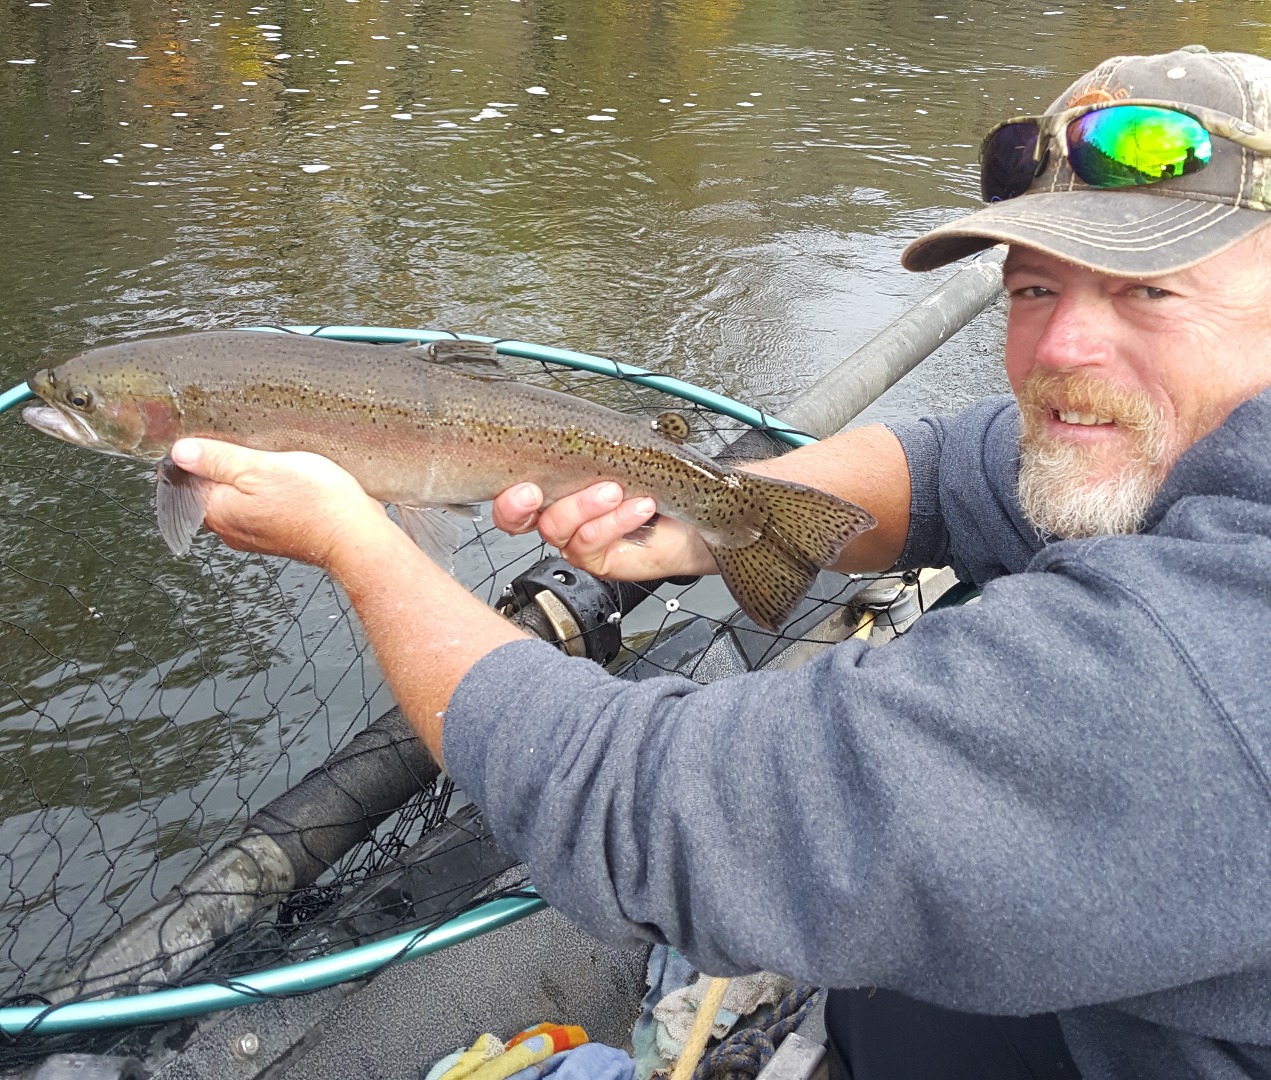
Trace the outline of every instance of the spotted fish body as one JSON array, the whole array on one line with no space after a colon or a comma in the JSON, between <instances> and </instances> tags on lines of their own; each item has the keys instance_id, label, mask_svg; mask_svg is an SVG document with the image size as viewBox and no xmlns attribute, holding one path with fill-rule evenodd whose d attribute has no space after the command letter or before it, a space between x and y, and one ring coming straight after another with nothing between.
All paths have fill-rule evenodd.
<instances>
[{"instance_id":1,"label":"spotted fish body","mask_svg":"<svg viewBox=\"0 0 1271 1080\"><path fill-rule=\"evenodd\" d=\"M538 484L549 502L601 480L616 480L630 497L652 495L661 512L696 526L710 548L733 595L755 622L773 630L791 613L821 566L830 565L848 541L875 524L867 511L819 491L730 469L661 434L647 421L556 391L508 379L497 365L491 347L463 342L436 342L429 346L391 348L294 335L217 330L96 348L33 375L28 384L47 404L28 408L23 415L34 427L78 445L160 463L159 524L172 549L182 554L202 520L203 488L167 456L180 436L212 437L267 451L311 450L347 469L372 497L398 505L413 536L431 550L446 542L422 507L471 507L524 480Z\"/></svg>"}]
</instances>

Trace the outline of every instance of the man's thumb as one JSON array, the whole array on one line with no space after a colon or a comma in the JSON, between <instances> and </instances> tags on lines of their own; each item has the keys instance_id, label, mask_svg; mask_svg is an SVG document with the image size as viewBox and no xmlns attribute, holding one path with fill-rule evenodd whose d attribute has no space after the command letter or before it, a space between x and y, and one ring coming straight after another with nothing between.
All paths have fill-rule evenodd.
<instances>
[{"instance_id":1,"label":"man's thumb","mask_svg":"<svg viewBox=\"0 0 1271 1080\"><path fill-rule=\"evenodd\" d=\"M249 465L256 452L244 447L214 440L197 438L182 438L171 447L170 456L175 464L188 472L221 483L232 484L237 476Z\"/></svg>"}]
</instances>

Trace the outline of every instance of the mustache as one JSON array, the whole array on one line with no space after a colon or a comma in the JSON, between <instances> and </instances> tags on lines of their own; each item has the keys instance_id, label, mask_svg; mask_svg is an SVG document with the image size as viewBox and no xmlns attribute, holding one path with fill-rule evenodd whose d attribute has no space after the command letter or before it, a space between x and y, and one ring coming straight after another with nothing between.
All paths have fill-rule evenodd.
<instances>
[{"instance_id":1,"label":"mustache","mask_svg":"<svg viewBox=\"0 0 1271 1080\"><path fill-rule=\"evenodd\" d=\"M1144 392L1126 389L1086 373L1068 373L1033 371L1026 378L1017 397L1026 428L1040 430L1045 417L1056 411L1086 412L1113 421L1117 426L1134 435L1155 435L1160 432L1164 421L1163 413Z\"/></svg>"}]
</instances>

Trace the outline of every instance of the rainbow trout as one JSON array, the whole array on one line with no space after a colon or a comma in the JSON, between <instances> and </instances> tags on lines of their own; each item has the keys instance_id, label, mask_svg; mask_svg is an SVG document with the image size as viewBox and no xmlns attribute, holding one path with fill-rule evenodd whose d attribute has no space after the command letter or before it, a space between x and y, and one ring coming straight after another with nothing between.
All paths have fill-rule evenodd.
<instances>
[{"instance_id":1,"label":"rainbow trout","mask_svg":"<svg viewBox=\"0 0 1271 1080\"><path fill-rule=\"evenodd\" d=\"M175 466L167 453L182 436L211 437L266 451L309 451L325 456L349 471L372 497L397 506L403 525L419 545L447 565L460 529L436 510L470 508L520 481L533 481L550 502L600 480L617 481L630 496L652 496L660 511L694 526L704 537L735 600L756 623L773 631L789 616L821 568L833 563L846 543L876 523L868 511L820 491L726 468L641 420L577 397L510 379L499 366L493 346L455 340L392 348L296 335L216 330L95 348L34 374L27 383L45 403L24 409L24 420L47 434L89 449L159 463L157 507L160 530L174 554L185 554L203 519L208 484Z\"/></svg>"}]
</instances>

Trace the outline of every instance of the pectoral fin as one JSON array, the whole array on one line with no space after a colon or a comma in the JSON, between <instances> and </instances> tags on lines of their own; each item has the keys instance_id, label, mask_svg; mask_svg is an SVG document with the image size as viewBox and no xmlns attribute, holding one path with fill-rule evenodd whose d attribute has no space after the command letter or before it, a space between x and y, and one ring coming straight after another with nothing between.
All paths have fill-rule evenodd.
<instances>
[{"instance_id":1,"label":"pectoral fin","mask_svg":"<svg viewBox=\"0 0 1271 1080\"><path fill-rule=\"evenodd\" d=\"M453 574L455 553L463 538L463 528L455 518L444 510L434 507L418 507L396 504L401 525L414 542L448 574ZM469 517L474 507L456 508Z\"/></svg>"},{"instance_id":2,"label":"pectoral fin","mask_svg":"<svg viewBox=\"0 0 1271 1080\"><path fill-rule=\"evenodd\" d=\"M189 553L192 540L203 522L208 499L214 483L183 470L170 459L165 457L158 466L158 483L156 493L156 504L159 530L171 551L179 557Z\"/></svg>"}]
</instances>

